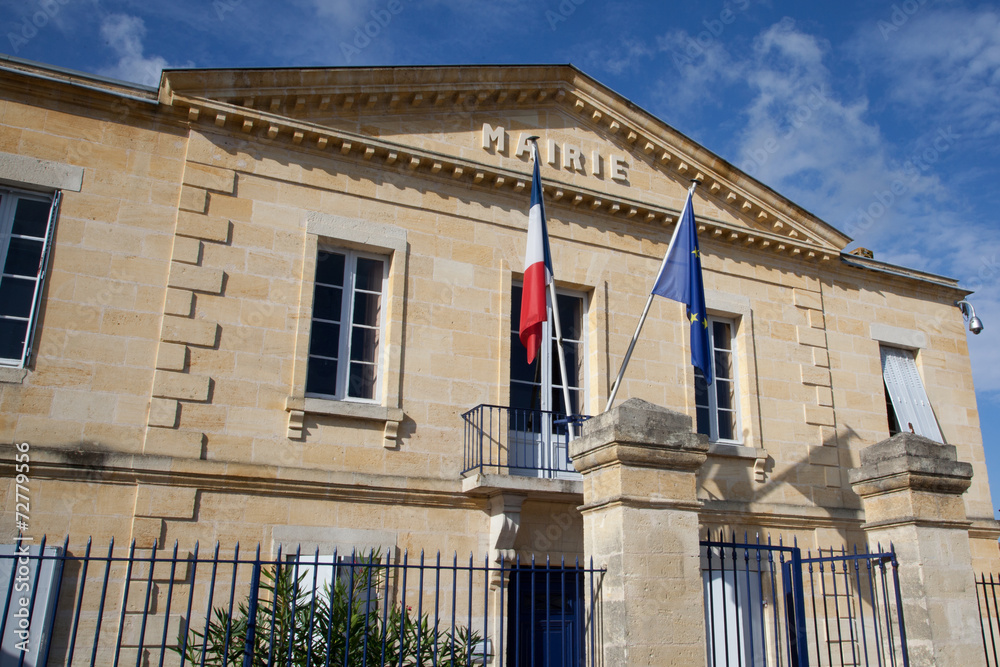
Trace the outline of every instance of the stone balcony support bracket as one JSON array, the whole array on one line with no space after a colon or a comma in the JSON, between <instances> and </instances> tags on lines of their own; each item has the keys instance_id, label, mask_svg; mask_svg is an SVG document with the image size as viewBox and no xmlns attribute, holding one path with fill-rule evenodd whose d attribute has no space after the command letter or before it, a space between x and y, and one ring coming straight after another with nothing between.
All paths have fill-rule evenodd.
<instances>
[{"instance_id":1,"label":"stone balcony support bracket","mask_svg":"<svg viewBox=\"0 0 1000 667\"><path fill-rule=\"evenodd\" d=\"M488 504L488 510L490 518L490 538L491 562L500 563L502 558L511 561L515 556L515 541L520 528L521 509L527 494L507 493L500 493L490 498Z\"/></svg>"}]
</instances>

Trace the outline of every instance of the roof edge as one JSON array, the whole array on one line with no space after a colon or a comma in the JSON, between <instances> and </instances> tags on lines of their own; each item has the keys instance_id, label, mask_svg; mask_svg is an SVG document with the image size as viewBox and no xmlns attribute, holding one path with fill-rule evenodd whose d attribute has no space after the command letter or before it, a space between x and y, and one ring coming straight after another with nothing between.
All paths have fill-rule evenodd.
<instances>
[{"instance_id":1,"label":"roof edge","mask_svg":"<svg viewBox=\"0 0 1000 667\"><path fill-rule=\"evenodd\" d=\"M158 104L159 88L120 80L16 57L8 54L0 53L0 70L15 74L56 83L60 83L93 91L153 104Z\"/></svg>"},{"instance_id":2,"label":"roof edge","mask_svg":"<svg viewBox=\"0 0 1000 667\"><path fill-rule=\"evenodd\" d=\"M845 252L841 252L840 258L843 263L849 266L873 271L902 278L921 282L958 291L968 296L974 292L959 286L959 279L952 278L888 263Z\"/></svg>"}]
</instances>

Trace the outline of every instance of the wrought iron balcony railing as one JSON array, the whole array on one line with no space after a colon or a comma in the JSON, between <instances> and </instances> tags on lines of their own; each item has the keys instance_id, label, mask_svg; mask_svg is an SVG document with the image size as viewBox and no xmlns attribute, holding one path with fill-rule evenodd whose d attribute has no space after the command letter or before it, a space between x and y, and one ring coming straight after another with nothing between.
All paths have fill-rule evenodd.
<instances>
[{"instance_id":1,"label":"wrought iron balcony railing","mask_svg":"<svg viewBox=\"0 0 1000 667\"><path fill-rule=\"evenodd\" d=\"M475 471L482 473L505 474L529 477L577 479L578 475L567 455L571 424L576 424L575 430L579 435L579 424L591 417L582 415L570 415L549 411L512 408L504 406L481 404L464 413L464 459L463 474Z\"/></svg>"}]
</instances>

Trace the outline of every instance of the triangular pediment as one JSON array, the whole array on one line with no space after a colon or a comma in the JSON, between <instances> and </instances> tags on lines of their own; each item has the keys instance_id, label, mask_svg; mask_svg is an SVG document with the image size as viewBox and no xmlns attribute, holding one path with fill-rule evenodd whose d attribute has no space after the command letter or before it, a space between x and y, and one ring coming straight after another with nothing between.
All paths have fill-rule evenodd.
<instances>
[{"instance_id":1,"label":"triangular pediment","mask_svg":"<svg viewBox=\"0 0 1000 667\"><path fill-rule=\"evenodd\" d=\"M334 151L367 161L428 171L437 177L468 180L473 186L525 189L531 161L523 145L526 136L537 135L547 193L554 206L580 206L622 218L630 224L670 225L675 221L690 179L700 180L694 206L702 231L722 240L809 258L834 256L851 241L848 237L571 66L436 67L226 70L166 70L160 100L188 110L189 119L289 141L315 150Z\"/></svg>"}]
</instances>

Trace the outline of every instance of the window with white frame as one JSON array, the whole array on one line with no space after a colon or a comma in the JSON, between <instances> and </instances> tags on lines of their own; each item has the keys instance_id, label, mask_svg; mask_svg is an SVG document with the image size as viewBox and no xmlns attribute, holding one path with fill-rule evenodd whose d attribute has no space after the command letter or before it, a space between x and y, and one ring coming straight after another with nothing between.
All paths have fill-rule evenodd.
<instances>
[{"instance_id":1,"label":"window with white frame","mask_svg":"<svg viewBox=\"0 0 1000 667\"><path fill-rule=\"evenodd\" d=\"M306 382L306 395L334 399L373 401L378 395L380 380L380 352L384 322L384 288L388 271L388 258L353 250L320 248L318 252Z\"/></svg>"},{"instance_id":2,"label":"window with white frame","mask_svg":"<svg viewBox=\"0 0 1000 667\"><path fill-rule=\"evenodd\" d=\"M740 417L739 413L735 350L735 320L709 316L709 328L714 374L714 383L709 386L700 370L695 367L695 396L697 431L708 436L712 442L736 443L740 442Z\"/></svg>"},{"instance_id":3,"label":"window with white frame","mask_svg":"<svg viewBox=\"0 0 1000 667\"><path fill-rule=\"evenodd\" d=\"M911 432L940 442L944 442L917 368L914 353L909 350L881 345L880 350L890 435L900 432Z\"/></svg>"},{"instance_id":4,"label":"window with white frame","mask_svg":"<svg viewBox=\"0 0 1000 667\"><path fill-rule=\"evenodd\" d=\"M767 665L767 640L765 626L767 622L767 602L775 603L761 598L768 591L762 573L753 569L761 567L752 558L742 562L734 561L731 569L703 570L704 609L707 633L707 653L711 665ZM725 561L725 555L716 556L718 562Z\"/></svg>"},{"instance_id":5,"label":"window with white frame","mask_svg":"<svg viewBox=\"0 0 1000 667\"><path fill-rule=\"evenodd\" d=\"M377 608L380 594L384 591L385 567L381 562L383 557L376 550L364 554L356 553L346 555L314 554L288 557L289 575L295 578L301 595L308 598L319 594L320 598L350 605L354 613L369 613Z\"/></svg>"},{"instance_id":6,"label":"window with white frame","mask_svg":"<svg viewBox=\"0 0 1000 667\"><path fill-rule=\"evenodd\" d=\"M27 365L31 351L31 344L44 280L45 270L58 204L58 196L0 188L0 302L0 367L22 368Z\"/></svg>"},{"instance_id":7,"label":"window with white frame","mask_svg":"<svg viewBox=\"0 0 1000 667\"><path fill-rule=\"evenodd\" d=\"M512 408L531 410L551 411L563 414L578 414L584 404L584 386L586 354L584 332L584 317L586 310L586 298L583 294L557 290L557 296L567 375L569 379L567 390L572 404L566 409L556 338L552 324L548 321L543 324L541 347L535 361L531 366L526 363L526 351L519 338L522 286L515 283L512 287L511 310L511 326L510 387Z\"/></svg>"}]
</instances>

